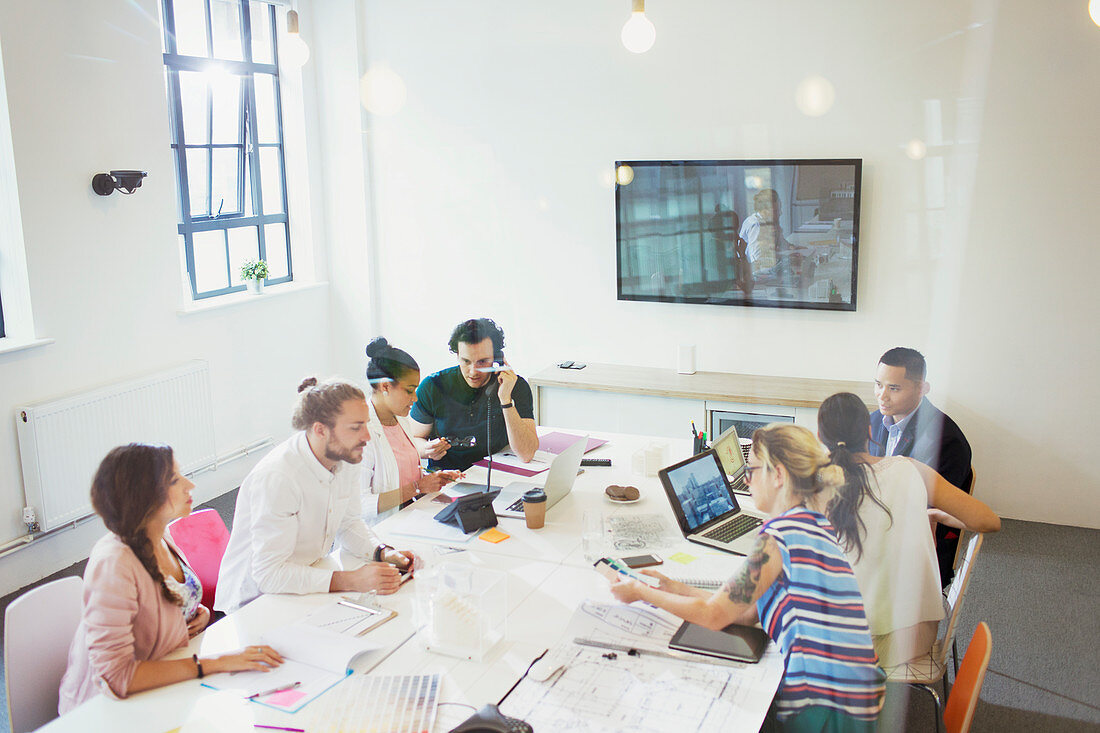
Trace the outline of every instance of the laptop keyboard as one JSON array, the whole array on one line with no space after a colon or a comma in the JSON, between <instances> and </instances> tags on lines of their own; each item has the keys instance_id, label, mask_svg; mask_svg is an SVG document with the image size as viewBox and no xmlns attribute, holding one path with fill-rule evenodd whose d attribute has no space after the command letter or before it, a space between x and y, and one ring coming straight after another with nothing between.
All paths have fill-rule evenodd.
<instances>
[{"instance_id":1,"label":"laptop keyboard","mask_svg":"<svg viewBox=\"0 0 1100 733\"><path fill-rule=\"evenodd\" d=\"M731 481L730 487L733 492L743 494L750 494L750 492L746 482L744 473L741 473L736 480Z\"/></svg>"},{"instance_id":2,"label":"laptop keyboard","mask_svg":"<svg viewBox=\"0 0 1100 733\"><path fill-rule=\"evenodd\" d=\"M741 536L762 524L762 520L756 517L745 514L741 514L732 521L718 526L707 532L702 534L703 537L717 541L727 543Z\"/></svg>"},{"instance_id":3,"label":"laptop keyboard","mask_svg":"<svg viewBox=\"0 0 1100 733\"><path fill-rule=\"evenodd\" d=\"M523 500L521 496L506 508L507 511L522 512L523 510Z\"/></svg>"}]
</instances>

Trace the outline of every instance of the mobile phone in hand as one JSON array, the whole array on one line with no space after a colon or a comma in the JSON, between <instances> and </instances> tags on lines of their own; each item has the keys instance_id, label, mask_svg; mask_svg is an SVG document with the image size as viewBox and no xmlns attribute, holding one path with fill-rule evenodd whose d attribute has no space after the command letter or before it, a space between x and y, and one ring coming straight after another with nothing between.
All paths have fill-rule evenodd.
<instances>
[{"instance_id":1,"label":"mobile phone in hand","mask_svg":"<svg viewBox=\"0 0 1100 733\"><path fill-rule=\"evenodd\" d=\"M663 559L659 556L655 554L646 554L621 558L622 563L631 569L635 569L659 565L663 563Z\"/></svg>"}]
</instances>

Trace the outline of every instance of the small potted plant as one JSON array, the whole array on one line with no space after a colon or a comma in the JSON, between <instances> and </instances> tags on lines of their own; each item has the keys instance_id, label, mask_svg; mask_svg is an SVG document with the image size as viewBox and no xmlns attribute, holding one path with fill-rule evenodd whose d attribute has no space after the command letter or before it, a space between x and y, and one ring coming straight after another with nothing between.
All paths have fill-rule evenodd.
<instances>
[{"instance_id":1,"label":"small potted plant","mask_svg":"<svg viewBox=\"0 0 1100 733\"><path fill-rule=\"evenodd\" d=\"M268 276L269 270L267 263L262 260L246 260L241 266L241 277L245 282L248 292L255 294L260 294L263 292L264 282Z\"/></svg>"}]
</instances>

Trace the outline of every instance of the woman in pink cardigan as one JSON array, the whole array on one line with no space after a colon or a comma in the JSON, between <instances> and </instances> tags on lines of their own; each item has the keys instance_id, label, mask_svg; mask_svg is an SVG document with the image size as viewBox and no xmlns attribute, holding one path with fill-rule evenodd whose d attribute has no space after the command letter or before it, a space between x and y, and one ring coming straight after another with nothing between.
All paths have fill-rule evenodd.
<instances>
[{"instance_id":1,"label":"woman in pink cardigan","mask_svg":"<svg viewBox=\"0 0 1100 733\"><path fill-rule=\"evenodd\" d=\"M68 666L60 687L59 712L63 714L101 691L113 698L218 672L269 669L282 663L280 655L268 646L255 646L238 653L208 658L163 659L205 628L210 614L200 603L202 586L166 533L168 523L191 512L193 483L180 474L170 447L132 444L111 450L99 466L90 492L93 506L111 532L95 544L84 575L82 620L70 649Z\"/></svg>"}]
</instances>

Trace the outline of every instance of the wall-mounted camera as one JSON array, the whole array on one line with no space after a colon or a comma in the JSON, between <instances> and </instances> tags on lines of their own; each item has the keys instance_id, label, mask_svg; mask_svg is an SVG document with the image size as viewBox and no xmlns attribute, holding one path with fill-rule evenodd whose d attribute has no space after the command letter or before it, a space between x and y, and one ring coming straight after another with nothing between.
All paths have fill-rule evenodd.
<instances>
[{"instance_id":1,"label":"wall-mounted camera","mask_svg":"<svg viewBox=\"0 0 1100 733\"><path fill-rule=\"evenodd\" d=\"M113 170L108 173L100 173L93 176L92 187L95 193L102 196L110 195L113 191L118 190L125 194L131 194L142 185L142 180L147 176L147 172L135 170Z\"/></svg>"}]
</instances>

